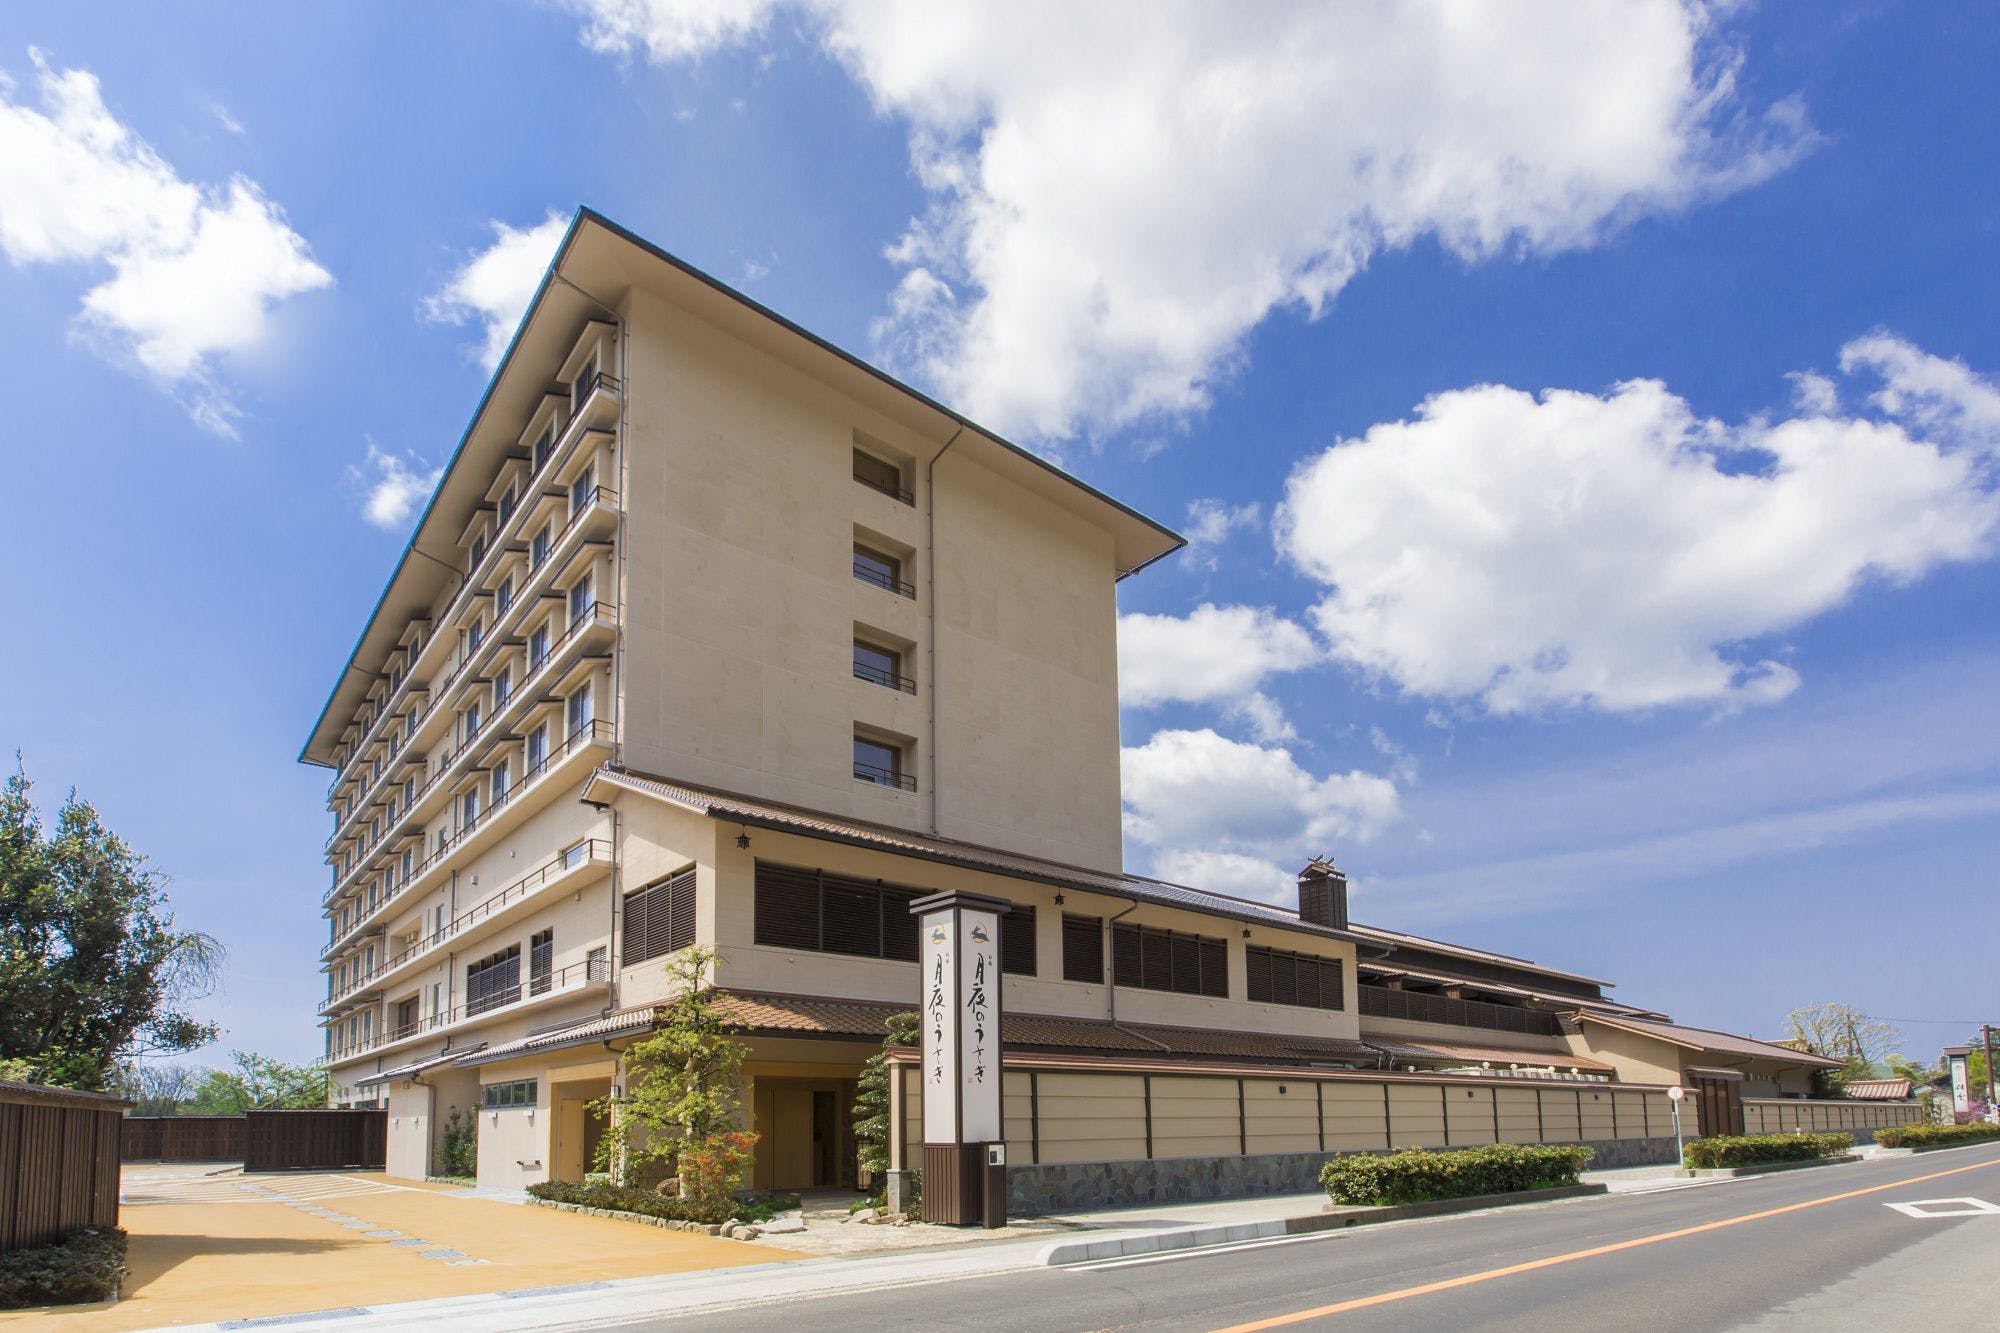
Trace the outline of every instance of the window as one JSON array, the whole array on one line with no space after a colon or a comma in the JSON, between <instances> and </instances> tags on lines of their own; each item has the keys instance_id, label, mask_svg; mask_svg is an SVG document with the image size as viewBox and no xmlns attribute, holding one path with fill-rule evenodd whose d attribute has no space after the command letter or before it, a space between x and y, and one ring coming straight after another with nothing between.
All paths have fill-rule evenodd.
<instances>
[{"instance_id":1,"label":"window","mask_svg":"<svg viewBox=\"0 0 2000 1333\"><path fill-rule=\"evenodd\" d=\"M494 708L497 712L506 705L511 695L511 668L503 667L494 674L493 685Z\"/></svg>"},{"instance_id":2,"label":"window","mask_svg":"<svg viewBox=\"0 0 2000 1333\"><path fill-rule=\"evenodd\" d=\"M549 525L544 524L531 540L530 555L530 568L538 568L549 557L551 546L551 530Z\"/></svg>"},{"instance_id":3,"label":"window","mask_svg":"<svg viewBox=\"0 0 2000 1333\"><path fill-rule=\"evenodd\" d=\"M1036 975L1037 969L1034 906L1016 906L1001 922L1001 963L1003 973L1030 976Z\"/></svg>"},{"instance_id":4,"label":"window","mask_svg":"<svg viewBox=\"0 0 2000 1333\"><path fill-rule=\"evenodd\" d=\"M914 587L902 579L902 563L898 558L856 542L853 548L853 572L856 579L909 598L915 598Z\"/></svg>"},{"instance_id":5,"label":"window","mask_svg":"<svg viewBox=\"0 0 2000 1333\"><path fill-rule=\"evenodd\" d=\"M504 616L511 607L513 600L513 582L511 576L499 583L496 589L496 617Z\"/></svg>"},{"instance_id":6,"label":"window","mask_svg":"<svg viewBox=\"0 0 2000 1333\"><path fill-rule=\"evenodd\" d=\"M908 910L909 904L929 891L758 861L755 869L754 939L763 946L912 962L918 958L918 924Z\"/></svg>"},{"instance_id":7,"label":"window","mask_svg":"<svg viewBox=\"0 0 2000 1333\"><path fill-rule=\"evenodd\" d=\"M397 1003L394 1036L401 1037L411 1035L417 1030L419 1019L419 998L414 996Z\"/></svg>"},{"instance_id":8,"label":"window","mask_svg":"<svg viewBox=\"0 0 2000 1333\"><path fill-rule=\"evenodd\" d=\"M570 513L573 518L591 503L594 487L594 465L587 465L572 483L570 490Z\"/></svg>"},{"instance_id":9,"label":"window","mask_svg":"<svg viewBox=\"0 0 2000 1333\"><path fill-rule=\"evenodd\" d=\"M526 738L524 754L525 764L524 777L531 777L540 771L547 762L547 729L545 724L535 728Z\"/></svg>"},{"instance_id":10,"label":"window","mask_svg":"<svg viewBox=\"0 0 2000 1333\"><path fill-rule=\"evenodd\" d=\"M529 994L534 995L543 994L550 990L552 984L553 930L544 930L531 936L529 959Z\"/></svg>"},{"instance_id":11,"label":"window","mask_svg":"<svg viewBox=\"0 0 2000 1333\"><path fill-rule=\"evenodd\" d=\"M1335 1010L1343 1009L1343 979L1340 961L1301 955L1259 946L1247 946L1246 951L1246 996L1250 1001Z\"/></svg>"},{"instance_id":12,"label":"window","mask_svg":"<svg viewBox=\"0 0 2000 1333\"><path fill-rule=\"evenodd\" d=\"M566 702L566 721L569 735L573 737L591 724L591 689L587 683L569 696Z\"/></svg>"},{"instance_id":13,"label":"window","mask_svg":"<svg viewBox=\"0 0 2000 1333\"><path fill-rule=\"evenodd\" d=\"M626 896L625 902L625 963L629 965L653 959L693 945L695 940L696 869L692 865Z\"/></svg>"},{"instance_id":14,"label":"window","mask_svg":"<svg viewBox=\"0 0 2000 1333\"><path fill-rule=\"evenodd\" d=\"M509 792L509 764L503 759L492 769L490 777L490 806L498 806L507 800Z\"/></svg>"},{"instance_id":15,"label":"window","mask_svg":"<svg viewBox=\"0 0 2000 1333\"><path fill-rule=\"evenodd\" d=\"M443 982L435 982L431 994L431 1012L434 1017L442 1015L444 1011L443 1000Z\"/></svg>"},{"instance_id":16,"label":"window","mask_svg":"<svg viewBox=\"0 0 2000 1333\"><path fill-rule=\"evenodd\" d=\"M537 439L533 447L532 470L538 473L546 463L552 452L554 439L554 428L552 423Z\"/></svg>"},{"instance_id":17,"label":"window","mask_svg":"<svg viewBox=\"0 0 2000 1333\"><path fill-rule=\"evenodd\" d=\"M1224 940L1123 923L1113 926L1113 968L1116 985L1227 999L1226 946Z\"/></svg>"},{"instance_id":18,"label":"window","mask_svg":"<svg viewBox=\"0 0 2000 1333\"><path fill-rule=\"evenodd\" d=\"M468 831L476 825L479 813L477 788L463 792L461 799L460 826L462 831Z\"/></svg>"},{"instance_id":19,"label":"window","mask_svg":"<svg viewBox=\"0 0 2000 1333\"><path fill-rule=\"evenodd\" d=\"M594 355L583 364L571 386L571 406L573 412L579 409L595 385L597 367Z\"/></svg>"},{"instance_id":20,"label":"window","mask_svg":"<svg viewBox=\"0 0 2000 1333\"><path fill-rule=\"evenodd\" d=\"M470 559L468 570L476 570L483 561L487 551L487 539L484 532L474 537L471 546Z\"/></svg>"},{"instance_id":21,"label":"window","mask_svg":"<svg viewBox=\"0 0 2000 1333\"><path fill-rule=\"evenodd\" d=\"M496 523L500 526L504 526L512 515L516 504L516 490L511 484L501 497L498 503L498 518Z\"/></svg>"},{"instance_id":22,"label":"window","mask_svg":"<svg viewBox=\"0 0 2000 1333\"><path fill-rule=\"evenodd\" d=\"M418 723L418 713L414 708L406 715L405 726L405 740L414 736Z\"/></svg>"},{"instance_id":23,"label":"window","mask_svg":"<svg viewBox=\"0 0 2000 1333\"><path fill-rule=\"evenodd\" d=\"M547 661L549 654L549 627L545 622L530 634L528 642L528 669L531 674L541 668Z\"/></svg>"},{"instance_id":24,"label":"window","mask_svg":"<svg viewBox=\"0 0 2000 1333\"><path fill-rule=\"evenodd\" d=\"M407 884L413 876L414 864L414 848L407 848L401 852L400 861L400 883Z\"/></svg>"},{"instance_id":25,"label":"window","mask_svg":"<svg viewBox=\"0 0 2000 1333\"><path fill-rule=\"evenodd\" d=\"M441 903L434 906L432 917L433 935L443 935L447 922L447 906Z\"/></svg>"},{"instance_id":26,"label":"window","mask_svg":"<svg viewBox=\"0 0 2000 1333\"><path fill-rule=\"evenodd\" d=\"M463 715L462 729L465 741L470 742L478 733L481 724L479 704L473 701L466 709Z\"/></svg>"},{"instance_id":27,"label":"window","mask_svg":"<svg viewBox=\"0 0 2000 1333\"><path fill-rule=\"evenodd\" d=\"M896 465L860 449L854 449L853 454L853 478L864 485L907 504L913 503L913 494L904 486L902 470Z\"/></svg>"},{"instance_id":28,"label":"window","mask_svg":"<svg viewBox=\"0 0 2000 1333\"><path fill-rule=\"evenodd\" d=\"M915 779L903 772L903 756L900 747L856 735L853 741L853 774L856 779L875 785L898 788L909 791L915 791Z\"/></svg>"},{"instance_id":29,"label":"window","mask_svg":"<svg viewBox=\"0 0 2000 1333\"><path fill-rule=\"evenodd\" d=\"M466 968L466 1014L472 1015L510 1003L519 998L519 946L515 945Z\"/></svg>"},{"instance_id":30,"label":"window","mask_svg":"<svg viewBox=\"0 0 2000 1333\"><path fill-rule=\"evenodd\" d=\"M902 653L880 647L857 638L853 645L853 673L856 678L911 694L915 694L915 682L902 674Z\"/></svg>"},{"instance_id":31,"label":"window","mask_svg":"<svg viewBox=\"0 0 2000 1333\"><path fill-rule=\"evenodd\" d=\"M568 590L569 625L574 626L590 613L594 605L592 578L587 575Z\"/></svg>"},{"instance_id":32,"label":"window","mask_svg":"<svg viewBox=\"0 0 2000 1333\"><path fill-rule=\"evenodd\" d=\"M483 1086L483 1109L494 1110L535 1107L538 1103L538 1080L530 1079Z\"/></svg>"},{"instance_id":33,"label":"window","mask_svg":"<svg viewBox=\"0 0 2000 1333\"><path fill-rule=\"evenodd\" d=\"M466 650L467 654L477 651L483 640L483 619L474 619L468 627L466 633Z\"/></svg>"},{"instance_id":34,"label":"window","mask_svg":"<svg viewBox=\"0 0 2000 1333\"><path fill-rule=\"evenodd\" d=\"M373 1010L367 1010L361 1014L361 1039L363 1043L371 1042L373 1038Z\"/></svg>"}]
</instances>

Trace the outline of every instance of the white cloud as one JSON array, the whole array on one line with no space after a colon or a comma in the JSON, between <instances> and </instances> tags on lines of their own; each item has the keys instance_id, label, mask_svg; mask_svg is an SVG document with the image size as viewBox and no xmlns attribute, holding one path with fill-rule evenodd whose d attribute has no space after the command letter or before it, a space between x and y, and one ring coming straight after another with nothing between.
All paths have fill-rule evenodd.
<instances>
[{"instance_id":1,"label":"white cloud","mask_svg":"<svg viewBox=\"0 0 2000 1333\"><path fill-rule=\"evenodd\" d=\"M1374 837L1397 818L1400 804L1396 787L1389 779L1356 771L1317 777L1302 768L1287 749L1234 741L1207 729L1160 731L1141 746L1122 750L1125 827L1128 840L1146 849L1156 873L1204 887L1239 893L1263 885L1253 896L1284 902L1293 876L1279 867Z\"/></svg>"},{"instance_id":2,"label":"white cloud","mask_svg":"<svg viewBox=\"0 0 2000 1333\"><path fill-rule=\"evenodd\" d=\"M1262 521L1263 511L1260 503L1252 502L1231 506L1212 498L1200 498L1188 504L1182 531L1189 544L1183 559L1210 570L1217 568L1218 550L1236 530L1255 530Z\"/></svg>"},{"instance_id":3,"label":"white cloud","mask_svg":"<svg viewBox=\"0 0 2000 1333\"><path fill-rule=\"evenodd\" d=\"M1169 702L1226 702L1248 694L1269 674L1294 670L1323 659L1323 652L1304 628L1264 608L1203 604L1185 617L1138 613L1118 617L1118 647L1121 701L1125 706L1144 707Z\"/></svg>"},{"instance_id":4,"label":"white cloud","mask_svg":"<svg viewBox=\"0 0 2000 1333\"><path fill-rule=\"evenodd\" d=\"M402 456L386 453L369 440L364 465L349 468L350 478L364 489L362 512L369 523L389 531L399 531L407 526L413 514L435 489L442 475L442 468L427 468L413 456Z\"/></svg>"},{"instance_id":5,"label":"white cloud","mask_svg":"<svg viewBox=\"0 0 2000 1333\"><path fill-rule=\"evenodd\" d=\"M454 272L441 289L425 300L425 312L436 321L458 324L477 322L483 326L483 340L478 353L488 371L497 366L540 284L567 229L569 219L552 211L541 224L519 230L495 219L491 224L495 239Z\"/></svg>"},{"instance_id":6,"label":"white cloud","mask_svg":"<svg viewBox=\"0 0 2000 1333\"><path fill-rule=\"evenodd\" d=\"M238 174L223 188L191 184L107 109L97 78L86 70L52 70L42 52L32 50L41 109L17 101L14 83L0 75L0 248L14 264L104 263L112 274L83 296L80 326L179 395L199 423L229 435L237 410L214 379L217 358L254 349L265 336L267 315L277 301L333 282L254 181Z\"/></svg>"},{"instance_id":7,"label":"white cloud","mask_svg":"<svg viewBox=\"0 0 2000 1333\"><path fill-rule=\"evenodd\" d=\"M1813 142L1797 106L1746 107L1734 84L1740 60L1708 6L1683 0L1538 6L1530 23L1504 6L1382 3L1262 6L1252 22L1235 6L1162 0L1138 23L1130 6L1039 3L979 7L900 0L801 0L688 6L657 0L572 0L591 48L676 62L763 34L777 10L790 9L887 114L905 123L915 173L931 204L888 251L905 270L883 345L950 400L999 428L1052 438L1197 411L1240 360L1246 335L1276 308L1316 315L1376 255L1431 236L1464 260L1583 247L1638 213L1673 209L1763 180Z\"/></svg>"},{"instance_id":8,"label":"white cloud","mask_svg":"<svg viewBox=\"0 0 2000 1333\"><path fill-rule=\"evenodd\" d=\"M1434 395L1407 421L1379 425L1308 460L1293 474L1276 525L1282 552L1330 589L1313 613L1336 657L1420 696L1478 698L1495 713L1577 704L1618 711L1696 702L1733 707L1782 699L1800 684L1796 670L1750 645L1838 606L1867 578L1911 581L1939 564L1989 555L2000 520L1988 450L1997 438L1992 385L1900 341L1880 335L1848 345L1843 365L1883 371L1888 386L1874 400L1890 417L1803 416L1730 425L1703 419L1658 381L1628 381L1603 394L1551 390L1539 396L1492 384Z\"/></svg>"},{"instance_id":9,"label":"white cloud","mask_svg":"<svg viewBox=\"0 0 2000 1333\"><path fill-rule=\"evenodd\" d=\"M1227 708L1228 716L1249 726L1252 736L1257 742L1268 743L1297 740L1298 733L1279 703L1260 691L1253 691L1233 701Z\"/></svg>"}]
</instances>

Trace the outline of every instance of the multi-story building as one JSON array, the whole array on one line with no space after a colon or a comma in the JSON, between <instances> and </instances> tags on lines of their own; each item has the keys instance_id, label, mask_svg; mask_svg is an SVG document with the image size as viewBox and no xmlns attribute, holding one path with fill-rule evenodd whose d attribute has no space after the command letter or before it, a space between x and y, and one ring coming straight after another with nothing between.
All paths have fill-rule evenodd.
<instances>
[{"instance_id":1,"label":"multi-story building","mask_svg":"<svg viewBox=\"0 0 2000 1333\"><path fill-rule=\"evenodd\" d=\"M1263 1064L1319 1076L1375 1070L1391 1081L1449 1069L1520 1080L1613 1078L1617 1059L1591 1054L1595 1027L1653 1053L1703 1049L1656 1013L1609 1001L1598 981L1513 959L1349 923L1339 872L1310 865L1293 911L1122 873L1114 585L1182 544L1176 535L585 210L570 229L301 755L331 769L323 1022L337 1105L387 1105L392 1172L425 1175L452 1112L477 1118L481 1182L508 1184L583 1173L605 1128L592 1105L618 1082L621 1044L651 1026L671 955L698 944L715 951L713 978L751 1043L746 1104L760 1134L758 1183L784 1187L853 1183L852 1082L890 1014L916 998L914 897L956 887L1013 901L1003 934L1009 1051L1068 1061ZM1093 1136L1094 1113L1034 1104L1031 1160L1086 1160L1132 1147ZM1810 1058L1762 1045L1739 1059L1776 1082ZM1195 1129L1155 1142L1148 1094L1145 1156L1217 1137ZM1241 1078L1229 1138L1249 1152Z\"/></svg>"}]
</instances>

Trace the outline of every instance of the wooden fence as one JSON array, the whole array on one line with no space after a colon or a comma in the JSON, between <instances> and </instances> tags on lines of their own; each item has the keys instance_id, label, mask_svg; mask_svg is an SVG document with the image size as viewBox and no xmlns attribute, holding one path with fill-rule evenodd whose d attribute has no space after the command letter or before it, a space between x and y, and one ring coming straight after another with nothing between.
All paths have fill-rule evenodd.
<instances>
[{"instance_id":1,"label":"wooden fence","mask_svg":"<svg viewBox=\"0 0 2000 1333\"><path fill-rule=\"evenodd\" d=\"M123 1161L171 1162L242 1161L245 1153L244 1116L229 1115L127 1117L122 1123L122 1157Z\"/></svg>"},{"instance_id":2,"label":"wooden fence","mask_svg":"<svg viewBox=\"0 0 2000 1333\"><path fill-rule=\"evenodd\" d=\"M1922 1123L1925 1112L1918 1102L1874 1103L1862 1101L1746 1098L1743 1102L1745 1132L1749 1134L1854 1131Z\"/></svg>"},{"instance_id":3,"label":"wooden fence","mask_svg":"<svg viewBox=\"0 0 2000 1333\"><path fill-rule=\"evenodd\" d=\"M115 1227L118 1221L120 1120L127 1103L114 1098L28 1084L0 1083L0 1253L52 1244L86 1227Z\"/></svg>"},{"instance_id":4,"label":"wooden fence","mask_svg":"<svg viewBox=\"0 0 2000 1333\"><path fill-rule=\"evenodd\" d=\"M243 1160L246 1171L357 1169L385 1169L387 1111L379 1109L346 1110L252 1110L245 1115Z\"/></svg>"}]
</instances>

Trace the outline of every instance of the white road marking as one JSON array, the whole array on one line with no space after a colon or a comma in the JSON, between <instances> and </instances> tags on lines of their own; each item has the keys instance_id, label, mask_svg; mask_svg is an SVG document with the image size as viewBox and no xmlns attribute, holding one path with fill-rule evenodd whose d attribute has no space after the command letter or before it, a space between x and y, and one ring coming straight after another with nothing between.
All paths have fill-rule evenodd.
<instances>
[{"instance_id":1,"label":"white road marking","mask_svg":"<svg viewBox=\"0 0 2000 1333\"><path fill-rule=\"evenodd\" d=\"M1984 1200L1970 1197L1935 1199L1887 1203L1883 1205L1913 1218L1926 1219L2000 1215L2000 1206Z\"/></svg>"},{"instance_id":2,"label":"white road marking","mask_svg":"<svg viewBox=\"0 0 2000 1333\"><path fill-rule=\"evenodd\" d=\"M1190 1247L1072 1265L1061 1265L1059 1271L1070 1273L1092 1272L1197 1258L1250 1250L1324 1240L1346 1233L1341 1230L1327 1230L1314 1233L1196 1247Z\"/></svg>"}]
</instances>

